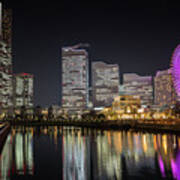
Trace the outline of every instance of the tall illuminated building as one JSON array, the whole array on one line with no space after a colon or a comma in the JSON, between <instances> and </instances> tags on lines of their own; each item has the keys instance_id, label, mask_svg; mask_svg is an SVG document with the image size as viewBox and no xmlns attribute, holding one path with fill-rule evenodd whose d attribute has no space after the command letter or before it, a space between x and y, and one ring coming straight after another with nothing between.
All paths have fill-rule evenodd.
<instances>
[{"instance_id":1,"label":"tall illuminated building","mask_svg":"<svg viewBox=\"0 0 180 180\"><path fill-rule=\"evenodd\" d=\"M173 83L171 73L171 69L167 69L169 70L157 71L155 78L154 76L154 89L155 102L154 100L155 105L162 106L166 105L170 106L175 104L176 102L176 95L175 90L173 86Z\"/></svg>"},{"instance_id":2,"label":"tall illuminated building","mask_svg":"<svg viewBox=\"0 0 180 180\"><path fill-rule=\"evenodd\" d=\"M62 50L62 99L61 104L63 108L64 109L72 113L74 112L77 113L82 113L80 112L87 108L88 102L88 94L89 78L88 76L89 72L88 57L88 53L86 49L81 45L75 45L77 46L67 47L63 47Z\"/></svg>"},{"instance_id":3,"label":"tall illuminated building","mask_svg":"<svg viewBox=\"0 0 180 180\"><path fill-rule=\"evenodd\" d=\"M13 78L14 92L14 107L16 108L20 108L18 107L24 106L28 108L34 107L33 106L33 99L34 87L33 82L34 80L33 75L26 73L23 73L19 74L15 74Z\"/></svg>"},{"instance_id":4,"label":"tall illuminated building","mask_svg":"<svg viewBox=\"0 0 180 180\"><path fill-rule=\"evenodd\" d=\"M2 3L0 1L0 38L2 35Z\"/></svg>"},{"instance_id":5,"label":"tall illuminated building","mask_svg":"<svg viewBox=\"0 0 180 180\"><path fill-rule=\"evenodd\" d=\"M11 55L9 49L6 44L2 41L0 41L0 109L9 109L13 104L12 99L13 94L12 77L12 66Z\"/></svg>"},{"instance_id":6,"label":"tall illuminated building","mask_svg":"<svg viewBox=\"0 0 180 180\"><path fill-rule=\"evenodd\" d=\"M123 80L124 90L126 95L132 95L139 96L142 105L148 106L152 105L153 101L153 89L152 80L152 76L139 76L138 74L134 73L126 73L124 74L123 75Z\"/></svg>"},{"instance_id":7,"label":"tall illuminated building","mask_svg":"<svg viewBox=\"0 0 180 180\"><path fill-rule=\"evenodd\" d=\"M13 95L12 76L12 64L11 45L11 26L12 16L7 12L11 12L8 10L3 10L2 5L0 2L0 111L5 109L6 110L12 108L13 104Z\"/></svg>"},{"instance_id":8,"label":"tall illuminated building","mask_svg":"<svg viewBox=\"0 0 180 180\"><path fill-rule=\"evenodd\" d=\"M10 51L11 53L12 43L12 10L10 9L4 9L2 5L2 3L0 3L0 35L2 42L3 40L5 44L6 42L8 49L9 47Z\"/></svg>"},{"instance_id":9,"label":"tall illuminated building","mask_svg":"<svg viewBox=\"0 0 180 180\"><path fill-rule=\"evenodd\" d=\"M116 64L108 64L104 62L100 61L96 62L93 62L92 65L92 89L93 103L94 107L102 107L110 105L113 101L114 97L118 96L119 94L119 66Z\"/></svg>"}]
</instances>

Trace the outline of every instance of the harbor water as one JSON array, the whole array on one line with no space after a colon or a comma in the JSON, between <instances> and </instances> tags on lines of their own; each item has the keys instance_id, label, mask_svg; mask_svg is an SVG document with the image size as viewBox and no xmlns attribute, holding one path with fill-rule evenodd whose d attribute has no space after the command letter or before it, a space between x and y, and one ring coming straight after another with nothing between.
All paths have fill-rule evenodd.
<instances>
[{"instance_id":1,"label":"harbor water","mask_svg":"<svg viewBox=\"0 0 180 180\"><path fill-rule=\"evenodd\" d=\"M3 146L0 157L0 180L16 180L25 179L70 180L102 180L147 179L176 179L180 180L180 136L175 134L138 132L128 131L101 130L84 128L51 126L45 127L17 127L12 127Z\"/></svg>"}]
</instances>

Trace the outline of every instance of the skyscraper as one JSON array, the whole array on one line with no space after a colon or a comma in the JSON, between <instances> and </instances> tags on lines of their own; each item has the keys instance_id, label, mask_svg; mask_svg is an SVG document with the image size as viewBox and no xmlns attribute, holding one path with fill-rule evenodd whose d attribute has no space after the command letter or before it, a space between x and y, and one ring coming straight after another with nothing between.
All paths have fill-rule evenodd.
<instances>
[{"instance_id":1,"label":"skyscraper","mask_svg":"<svg viewBox=\"0 0 180 180\"><path fill-rule=\"evenodd\" d=\"M12 10L10 9L4 9L2 5L2 3L0 3L0 36L2 41L7 44L7 47L10 48L10 52L11 52L12 44Z\"/></svg>"},{"instance_id":2,"label":"skyscraper","mask_svg":"<svg viewBox=\"0 0 180 180\"><path fill-rule=\"evenodd\" d=\"M12 98L13 96L12 76L12 66L11 55L9 49L6 44L2 41L0 41L0 109L7 109L13 106Z\"/></svg>"},{"instance_id":3,"label":"skyscraper","mask_svg":"<svg viewBox=\"0 0 180 180\"><path fill-rule=\"evenodd\" d=\"M92 89L93 103L94 107L102 107L111 105L111 104L113 101L114 97L118 96L119 94L119 66L116 64L108 64L104 62L100 61L98 62L93 62L92 65Z\"/></svg>"},{"instance_id":4,"label":"skyscraper","mask_svg":"<svg viewBox=\"0 0 180 180\"><path fill-rule=\"evenodd\" d=\"M3 12L2 5L0 2L0 109L2 110L11 108L13 105L13 95L12 76L12 64L11 45L10 40L8 41L6 41L8 38L6 38L6 34L11 33L11 24L7 17L9 17L9 14L8 16L4 10L4 14ZM12 36L9 34L9 38Z\"/></svg>"},{"instance_id":5,"label":"skyscraper","mask_svg":"<svg viewBox=\"0 0 180 180\"><path fill-rule=\"evenodd\" d=\"M126 96L127 95L135 95L140 97L141 103L143 105L149 106L152 105L153 101L153 94L152 77L150 76L139 76L138 74L132 73L127 73L123 74L123 83Z\"/></svg>"},{"instance_id":6,"label":"skyscraper","mask_svg":"<svg viewBox=\"0 0 180 180\"><path fill-rule=\"evenodd\" d=\"M61 104L63 108L70 112L74 112L79 113L88 106L88 93L89 79L88 75L89 71L88 58L88 53L86 49L83 49L82 45L75 45L77 46L67 47L63 47L62 50L62 100Z\"/></svg>"},{"instance_id":7,"label":"skyscraper","mask_svg":"<svg viewBox=\"0 0 180 180\"><path fill-rule=\"evenodd\" d=\"M2 3L0 1L0 38L1 40L2 32Z\"/></svg>"},{"instance_id":8,"label":"skyscraper","mask_svg":"<svg viewBox=\"0 0 180 180\"><path fill-rule=\"evenodd\" d=\"M14 92L14 107L16 108L20 108L21 106L25 106L25 107L29 108L33 107L33 97L34 89L33 82L34 80L33 75L26 73L23 73L19 74L15 74L13 78Z\"/></svg>"},{"instance_id":9,"label":"skyscraper","mask_svg":"<svg viewBox=\"0 0 180 180\"><path fill-rule=\"evenodd\" d=\"M3 10L3 14L2 18L3 16L2 25L2 31L3 41L7 44L8 48L10 48L11 51L12 45L12 10L10 9L5 9Z\"/></svg>"},{"instance_id":10,"label":"skyscraper","mask_svg":"<svg viewBox=\"0 0 180 180\"><path fill-rule=\"evenodd\" d=\"M167 69L169 70L157 71L155 78L154 76L154 84L155 94L154 92L155 97L154 101L155 105L162 106L166 105L170 106L175 104L176 102L176 95L175 90L173 86L173 83L171 73L171 69Z\"/></svg>"}]
</instances>

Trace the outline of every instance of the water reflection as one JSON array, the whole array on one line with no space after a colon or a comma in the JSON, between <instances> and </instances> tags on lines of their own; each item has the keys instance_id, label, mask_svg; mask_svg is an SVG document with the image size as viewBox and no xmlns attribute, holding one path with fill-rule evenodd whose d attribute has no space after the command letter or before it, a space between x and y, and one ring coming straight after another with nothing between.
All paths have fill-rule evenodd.
<instances>
[{"instance_id":1,"label":"water reflection","mask_svg":"<svg viewBox=\"0 0 180 180\"><path fill-rule=\"evenodd\" d=\"M18 129L16 132L14 128L12 131L7 138L7 139L3 148L2 155L1 153L0 160L0 179L9 179L7 178L14 174L29 174L33 175L33 170L34 172L33 165L34 167L33 158L33 135L30 131L26 131L25 133Z\"/></svg>"},{"instance_id":2,"label":"water reflection","mask_svg":"<svg viewBox=\"0 0 180 180\"><path fill-rule=\"evenodd\" d=\"M34 128L14 127L8 136L3 148L0 158L0 179L17 179L20 177L31 177L34 179L50 179L51 176L52 179L75 180L85 180L100 179L104 180L119 179L146 179L149 177L153 177L153 179L159 179L163 178L168 179L176 179L180 180L180 137L173 134L156 134L136 132L126 131L105 131L85 129L70 127L44 127Z\"/></svg>"}]
</instances>

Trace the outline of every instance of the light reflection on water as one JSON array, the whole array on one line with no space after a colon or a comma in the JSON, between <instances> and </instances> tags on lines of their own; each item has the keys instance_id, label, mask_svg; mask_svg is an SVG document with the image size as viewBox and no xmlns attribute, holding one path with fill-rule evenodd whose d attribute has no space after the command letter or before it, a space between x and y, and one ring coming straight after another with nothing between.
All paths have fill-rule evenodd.
<instances>
[{"instance_id":1,"label":"light reflection on water","mask_svg":"<svg viewBox=\"0 0 180 180\"><path fill-rule=\"evenodd\" d=\"M101 180L128 179L153 179L176 179L180 180L180 137L172 134L155 134L138 132L124 131L104 131L89 129L84 129L69 127L42 127L38 128L26 127L16 127L12 129L7 138L0 157L0 180L13 179L43 179L84 180L103 179Z\"/></svg>"}]
</instances>

